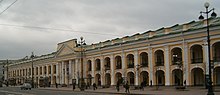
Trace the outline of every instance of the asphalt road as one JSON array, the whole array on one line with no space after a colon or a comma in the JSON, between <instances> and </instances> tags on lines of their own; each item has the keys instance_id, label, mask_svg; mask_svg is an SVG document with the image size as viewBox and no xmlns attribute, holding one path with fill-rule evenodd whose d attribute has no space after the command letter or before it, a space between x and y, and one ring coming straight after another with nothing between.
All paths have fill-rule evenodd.
<instances>
[{"instance_id":1,"label":"asphalt road","mask_svg":"<svg viewBox=\"0 0 220 95\"><path fill-rule=\"evenodd\" d=\"M0 95L112 95L110 94L98 93L94 93L88 92L90 93L86 92L88 93L84 92L80 92L68 91L63 91L49 90L45 90L34 88L31 90L20 90L20 88L18 87L1 87L0 90Z\"/></svg>"}]
</instances>

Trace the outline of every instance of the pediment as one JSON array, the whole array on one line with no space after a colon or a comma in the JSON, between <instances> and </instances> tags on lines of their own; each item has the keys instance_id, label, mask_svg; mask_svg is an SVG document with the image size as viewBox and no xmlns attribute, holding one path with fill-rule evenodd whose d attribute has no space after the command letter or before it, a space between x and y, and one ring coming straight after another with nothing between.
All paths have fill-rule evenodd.
<instances>
[{"instance_id":1,"label":"pediment","mask_svg":"<svg viewBox=\"0 0 220 95\"><path fill-rule=\"evenodd\" d=\"M59 50L57 52L56 57L61 56L67 55L70 54L75 53L74 49L65 44L63 44Z\"/></svg>"}]
</instances>

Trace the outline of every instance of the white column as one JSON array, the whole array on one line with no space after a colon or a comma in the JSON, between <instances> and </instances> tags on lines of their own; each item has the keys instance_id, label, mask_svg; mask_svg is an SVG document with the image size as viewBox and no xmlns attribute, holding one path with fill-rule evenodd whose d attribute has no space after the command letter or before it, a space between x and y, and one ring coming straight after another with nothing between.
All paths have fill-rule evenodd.
<instances>
[{"instance_id":1,"label":"white column","mask_svg":"<svg viewBox=\"0 0 220 95\"><path fill-rule=\"evenodd\" d=\"M42 74L44 77L45 74L45 70L43 65L42 67Z\"/></svg>"},{"instance_id":2,"label":"white column","mask_svg":"<svg viewBox=\"0 0 220 95\"><path fill-rule=\"evenodd\" d=\"M153 84L154 86L154 81L153 77L154 73L153 70L154 66L153 65L153 60L152 62L153 58L152 60L153 57L152 52L152 48L150 46L148 49L148 54L149 66L149 70L150 68L149 73L149 84L151 85L150 83L152 82L152 86Z\"/></svg>"},{"instance_id":3,"label":"white column","mask_svg":"<svg viewBox=\"0 0 220 95\"><path fill-rule=\"evenodd\" d=\"M204 61L206 64L205 63L206 69L205 74L208 75L209 75L209 59L208 52L209 54L208 45L207 41L205 41L203 46L204 50L203 48L204 54L203 52L205 59L204 57Z\"/></svg>"},{"instance_id":4,"label":"white column","mask_svg":"<svg viewBox=\"0 0 220 95\"><path fill-rule=\"evenodd\" d=\"M92 69L92 75L93 79L92 80L92 84L95 83L95 59L93 58L91 59Z\"/></svg>"},{"instance_id":5,"label":"white column","mask_svg":"<svg viewBox=\"0 0 220 95\"><path fill-rule=\"evenodd\" d=\"M65 78L64 73L64 62L62 60L61 67L61 84L64 84L64 76Z\"/></svg>"},{"instance_id":6,"label":"white column","mask_svg":"<svg viewBox=\"0 0 220 95\"><path fill-rule=\"evenodd\" d=\"M4 77L5 75L4 80L7 80L8 76L7 67L5 70L4 68L4 73L5 71L4 75Z\"/></svg>"},{"instance_id":7,"label":"white column","mask_svg":"<svg viewBox=\"0 0 220 95\"><path fill-rule=\"evenodd\" d=\"M101 85L105 85L105 72L104 69L105 71L104 63L104 59L102 55L100 59L101 67Z\"/></svg>"},{"instance_id":8,"label":"white column","mask_svg":"<svg viewBox=\"0 0 220 95\"><path fill-rule=\"evenodd\" d=\"M49 65L46 65L46 76L49 77Z\"/></svg>"},{"instance_id":9,"label":"white column","mask_svg":"<svg viewBox=\"0 0 220 95\"><path fill-rule=\"evenodd\" d=\"M32 68L33 69L31 65L31 74L30 72L31 76L30 74L31 78L35 76L33 75L32 77L33 72ZM17 70L15 71L17 72ZM17 73L16 74L17 77Z\"/></svg>"},{"instance_id":10,"label":"white column","mask_svg":"<svg viewBox=\"0 0 220 95\"><path fill-rule=\"evenodd\" d=\"M188 78L189 74L189 70L188 67L189 69L188 62L188 51L189 53L187 44L183 43L184 44L183 48L184 46L184 53L183 51L184 57L184 62L183 69L183 73L185 77L182 78L184 78L183 81L186 80L186 85L189 85L189 76Z\"/></svg>"},{"instance_id":11,"label":"white column","mask_svg":"<svg viewBox=\"0 0 220 95\"><path fill-rule=\"evenodd\" d=\"M64 84L67 84L67 79L68 81L67 76L67 65L68 65L65 61L64 64Z\"/></svg>"},{"instance_id":12,"label":"white column","mask_svg":"<svg viewBox=\"0 0 220 95\"><path fill-rule=\"evenodd\" d=\"M122 61L122 77L126 78L127 77L126 74L126 69L127 65L126 67L127 64L125 62L125 54L126 53L122 52L122 57L121 55Z\"/></svg>"},{"instance_id":13,"label":"white column","mask_svg":"<svg viewBox=\"0 0 220 95\"><path fill-rule=\"evenodd\" d=\"M56 82L54 83L58 83L59 81L60 76L59 69L59 63L56 63ZM60 84L60 83L59 82L59 84Z\"/></svg>"},{"instance_id":14,"label":"white column","mask_svg":"<svg viewBox=\"0 0 220 95\"><path fill-rule=\"evenodd\" d=\"M69 84L71 84L72 76L72 60L69 60L69 76L68 74L69 78Z\"/></svg>"},{"instance_id":15,"label":"white column","mask_svg":"<svg viewBox=\"0 0 220 95\"><path fill-rule=\"evenodd\" d=\"M75 64L76 76L76 82L78 85L80 76L79 73L80 73L79 68L79 59L75 59Z\"/></svg>"},{"instance_id":16,"label":"white column","mask_svg":"<svg viewBox=\"0 0 220 95\"><path fill-rule=\"evenodd\" d=\"M34 77L38 76L36 74L36 68L35 66L33 72L34 70ZM19 72L19 76L21 76L20 73L20 69Z\"/></svg>"},{"instance_id":17,"label":"white column","mask_svg":"<svg viewBox=\"0 0 220 95\"><path fill-rule=\"evenodd\" d=\"M169 56L170 56L169 51L169 47L167 46L165 46L165 51L164 55L165 59L165 85L170 85L170 68L169 61L170 63Z\"/></svg>"},{"instance_id":18,"label":"white column","mask_svg":"<svg viewBox=\"0 0 220 95\"><path fill-rule=\"evenodd\" d=\"M134 55L134 68L136 72L135 75L136 75L135 80L135 85L139 85L139 71L136 69L139 68L138 65L138 52L139 51L135 50Z\"/></svg>"},{"instance_id":19,"label":"white column","mask_svg":"<svg viewBox=\"0 0 220 95\"><path fill-rule=\"evenodd\" d=\"M114 63L115 65L114 60L114 56L112 55L110 56L110 60L111 64L110 62L111 68L110 72L111 70L111 85L115 85L116 84L115 81L114 72L115 74L114 70L115 72Z\"/></svg>"},{"instance_id":20,"label":"white column","mask_svg":"<svg viewBox=\"0 0 220 95\"><path fill-rule=\"evenodd\" d=\"M40 77L41 74L40 73L41 69L40 71L40 66L38 66L38 76Z\"/></svg>"},{"instance_id":21,"label":"white column","mask_svg":"<svg viewBox=\"0 0 220 95\"><path fill-rule=\"evenodd\" d=\"M54 74L54 65L52 64L50 65L51 69L51 76L50 74L51 78L51 84L54 84L54 76L53 78Z\"/></svg>"}]
</instances>

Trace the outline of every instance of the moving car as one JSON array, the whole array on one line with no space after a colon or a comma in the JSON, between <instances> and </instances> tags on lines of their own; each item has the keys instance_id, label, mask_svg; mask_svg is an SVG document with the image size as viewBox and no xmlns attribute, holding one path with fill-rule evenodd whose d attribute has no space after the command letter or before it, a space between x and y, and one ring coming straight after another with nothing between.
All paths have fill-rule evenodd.
<instances>
[{"instance_id":1,"label":"moving car","mask_svg":"<svg viewBox=\"0 0 220 95\"><path fill-rule=\"evenodd\" d=\"M27 89L31 90L31 84L27 83L25 83L20 87L22 91L23 90L29 90Z\"/></svg>"}]
</instances>

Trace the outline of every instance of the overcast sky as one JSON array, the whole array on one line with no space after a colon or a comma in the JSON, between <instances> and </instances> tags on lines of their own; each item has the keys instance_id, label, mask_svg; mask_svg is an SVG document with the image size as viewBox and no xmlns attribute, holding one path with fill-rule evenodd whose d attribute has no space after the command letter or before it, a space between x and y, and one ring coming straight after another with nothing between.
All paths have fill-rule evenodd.
<instances>
[{"instance_id":1,"label":"overcast sky","mask_svg":"<svg viewBox=\"0 0 220 95\"><path fill-rule=\"evenodd\" d=\"M220 0L19 0L9 7L15 0L0 0L0 12L4 12L0 14L0 59L15 59L22 58L26 56L30 56L32 51L37 55L42 55L50 53L56 51L57 44L64 41L75 38L78 39L83 36L88 44L95 43L99 42L132 35L138 33L142 33L149 30L156 30L162 27L167 27L172 26L176 24L181 24L189 22L193 20L198 20L199 12L205 10L204 5L205 1L209 1L210 5L210 8L216 8L215 12L220 16ZM5 11L3 10L8 9Z\"/></svg>"}]
</instances>

